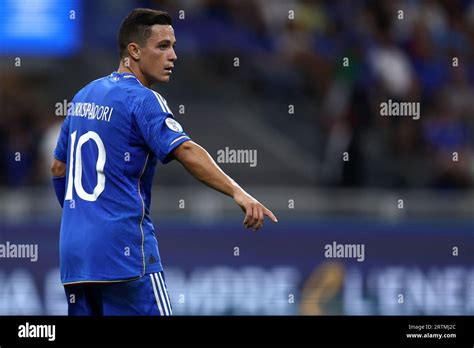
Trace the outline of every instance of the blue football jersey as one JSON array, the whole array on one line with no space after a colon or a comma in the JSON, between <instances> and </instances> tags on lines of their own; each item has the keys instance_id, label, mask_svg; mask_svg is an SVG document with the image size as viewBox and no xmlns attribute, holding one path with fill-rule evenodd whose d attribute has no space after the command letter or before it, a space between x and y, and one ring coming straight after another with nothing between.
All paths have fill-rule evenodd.
<instances>
[{"instance_id":1,"label":"blue football jersey","mask_svg":"<svg viewBox=\"0 0 474 348\"><path fill-rule=\"evenodd\" d=\"M190 140L174 117L165 100L160 94L143 86L133 74L115 72L110 75L91 82L76 94L68 109L54 153L54 158L67 163L66 180L66 191L60 231L60 271L63 284L91 281L116 281L132 279L148 274L163 271L153 224L150 217L151 186L157 162L167 163L172 159L169 153L183 142Z\"/></svg>"}]
</instances>

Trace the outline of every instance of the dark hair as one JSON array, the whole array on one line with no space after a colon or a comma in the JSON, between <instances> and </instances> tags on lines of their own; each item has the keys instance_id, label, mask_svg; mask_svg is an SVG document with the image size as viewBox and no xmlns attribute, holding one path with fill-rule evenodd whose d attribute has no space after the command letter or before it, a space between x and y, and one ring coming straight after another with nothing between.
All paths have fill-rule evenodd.
<instances>
[{"instance_id":1,"label":"dark hair","mask_svg":"<svg viewBox=\"0 0 474 348\"><path fill-rule=\"evenodd\" d=\"M128 14L122 23L119 30L117 40L119 49L120 59L127 55L127 47L130 42L135 42L142 46L146 45L146 40L151 36L151 26L156 24L165 25L172 25L172 20L168 13L161 11L150 9L140 8L136 8Z\"/></svg>"}]
</instances>

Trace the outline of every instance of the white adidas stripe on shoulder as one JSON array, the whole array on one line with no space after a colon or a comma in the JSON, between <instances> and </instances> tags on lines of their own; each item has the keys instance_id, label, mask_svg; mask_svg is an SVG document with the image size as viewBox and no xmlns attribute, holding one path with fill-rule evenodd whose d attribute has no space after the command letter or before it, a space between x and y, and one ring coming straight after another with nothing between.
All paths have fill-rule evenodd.
<instances>
[{"instance_id":1,"label":"white adidas stripe on shoulder","mask_svg":"<svg viewBox=\"0 0 474 348\"><path fill-rule=\"evenodd\" d=\"M153 93L157 99L162 109L165 113L169 113L172 114L172 113L167 104L165 100L160 94L155 91L150 89Z\"/></svg>"},{"instance_id":2,"label":"white adidas stripe on shoulder","mask_svg":"<svg viewBox=\"0 0 474 348\"><path fill-rule=\"evenodd\" d=\"M165 107L170 114L172 114L172 112L169 107L166 100L158 93L159 98L161 99Z\"/></svg>"}]
</instances>

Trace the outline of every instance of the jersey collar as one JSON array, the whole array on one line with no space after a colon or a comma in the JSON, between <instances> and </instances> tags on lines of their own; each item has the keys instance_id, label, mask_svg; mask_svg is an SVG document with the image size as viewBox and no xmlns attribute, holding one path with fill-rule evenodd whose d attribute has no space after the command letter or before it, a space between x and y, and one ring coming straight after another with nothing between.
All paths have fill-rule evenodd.
<instances>
[{"instance_id":1,"label":"jersey collar","mask_svg":"<svg viewBox=\"0 0 474 348\"><path fill-rule=\"evenodd\" d=\"M120 73L116 71L114 71L110 76L117 78L125 79L129 79L132 78L139 82L141 85L141 83L137 77L131 73L126 72L122 73Z\"/></svg>"},{"instance_id":2,"label":"jersey collar","mask_svg":"<svg viewBox=\"0 0 474 348\"><path fill-rule=\"evenodd\" d=\"M116 71L114 71L111 75L111 76L125 78L134 78L138 80L135 75L132 74L127 72L123 73L120 73Z\"/></svg>"}]
</instances>

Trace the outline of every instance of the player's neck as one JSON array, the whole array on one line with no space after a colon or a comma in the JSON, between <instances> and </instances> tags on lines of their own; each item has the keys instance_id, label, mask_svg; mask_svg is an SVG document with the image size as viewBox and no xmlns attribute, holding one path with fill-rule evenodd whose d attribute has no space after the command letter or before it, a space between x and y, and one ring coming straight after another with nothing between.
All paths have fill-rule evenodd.
<instances>
[{"instance_id":1,"label":"player's neck","mask_svg":"<svg viewBox=\"0 0 474 348\"><path fill-rule=\"evenodd\" d=\"M129 66L125 66L121 60L119 67L117 71L119 73L128 73L132 74L139 80L142 85L146 87L151 88L151 86L148 82L145 77L140 71L139 69L135 69Z\"/></svg>"}]
</instances>

